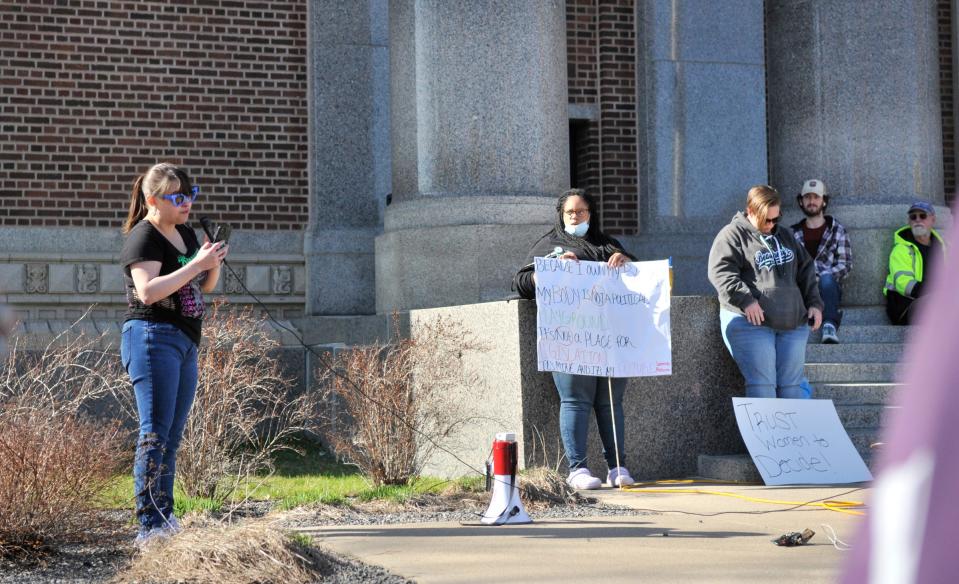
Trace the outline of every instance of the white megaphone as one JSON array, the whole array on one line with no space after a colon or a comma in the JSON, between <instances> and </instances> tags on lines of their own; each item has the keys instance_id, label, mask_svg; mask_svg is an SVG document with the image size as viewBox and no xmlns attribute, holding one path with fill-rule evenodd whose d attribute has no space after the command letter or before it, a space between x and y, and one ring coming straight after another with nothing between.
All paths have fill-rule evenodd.
<instances>
[{"instance_id":1,"label":"white megaphone","mask_svg":"<svg viewBox=\"0 0 959 584\"><path fill-rule=\"evenodd\" d=\"M500 433L496 435L493 447L493 484L491 501L481 520L482 524L493 525L516 524L523 524L532 523L531 519L524 509L517 486L518 446L516 442L515 433Z\"/></svg>"}]
</instances>

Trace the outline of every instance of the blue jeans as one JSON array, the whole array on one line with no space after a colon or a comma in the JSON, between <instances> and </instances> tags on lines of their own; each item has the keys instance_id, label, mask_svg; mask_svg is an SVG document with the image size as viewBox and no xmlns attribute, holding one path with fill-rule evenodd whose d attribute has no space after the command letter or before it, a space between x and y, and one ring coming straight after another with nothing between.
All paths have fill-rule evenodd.
<instances>
[{"instance_id":1,"label":"blue jeans","mask_svg":"<svg viewBox=\"0 0 959 584\"><path fill-rule=\"evenodd\" d=\"M736 362L745 380L745 397L802 399L806 396L801 384L803 378L806 346L810 328L804 324L794 329L782 331L763 326L752 325L744 316L721 308L720 313L722 334L725 344Z\"/></svg>"},{"instance_id":2,"label":"blue jeans","mask_svg":"<svg viewBox=\"0 0 959 584\"><path fill-rule=\"evenodd\" d=\"M610 469L617 467L615 444L618 444L620 466L625 466L624 455L624 439L623 398L627 381L626 378L612 378L613 409L615 413L615 421L616 443L614 439L609 390L607 378L553 372L552 375L561 401L559 418L560 432L569 466L570 471L587 467L587 441L590 411L594 409L605 460Z\"/></svg>"},{"instance_id":3,"label":"blue jeans","mask_svg":"<svg viewBox=\"0 0 959 584\"><path fill-rule=\"evenodd\" d=\"M814 393L814 389L811 385L805 375L800 382L801 393L800 397L804 399L811 399Z\"/></svg>"},{"instance_id":4,"label":"blue jeans","mask_svg":"<svg viewBox=\"0 0 959 584\"><path fill-rule=\"evenodd\" d=\"M839 309L841 298L841 285L834 278L831 273L823 273L819 275L819 291L824 304L823 317L823 324L828 323L832 323L838 329L840 324L842 315Z\"/></svg>"},{"instance_id":5,"label":"blue jeans","mask_svg":"<svg viewBox=\"0 0 959 584\"><path fill-rule=\"evenodd\" d=\"M134 481L136 512L141 531L164 526L173 511L173 491L176 455L194 398L197 382L197 346L176 325L140 320L131 320L124 323L121 338L121 360L133 383L140 424L134 464Z\"/></svg>"}]
</instances>

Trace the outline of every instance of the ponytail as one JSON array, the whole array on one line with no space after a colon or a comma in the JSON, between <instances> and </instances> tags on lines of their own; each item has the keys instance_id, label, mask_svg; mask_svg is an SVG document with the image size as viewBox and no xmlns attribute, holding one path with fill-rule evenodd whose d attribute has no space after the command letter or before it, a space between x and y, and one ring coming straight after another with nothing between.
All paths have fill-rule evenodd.
<instances>
[{"instance_id":1,"label":"ponytail","mask_svg":"<svg viewBox=\"0 0 959 584\"><path fill-rule=\"evenodd\" d=\"M128 216L123 227L123 233L127 234L134 228L136 224L149 214L150 209L147 205L146 197L148 193L153 197L176 188L182 189L187 193L192 185L187 174L181 169L170 163L162 162L153 166L145 173L136 179L132 187Z\"/></svg>"},{"instance_id":2,"label":"ponytail","mask_svg":"<svg viewBox=\"0 0 959 584\"><path fill-rule=\"evenodd\" d=\"M146 175L141 175L136 180L132 188L130 204L127 218L123 227L123 234L129 233L138 222L148 215L149 210L146 205L145 196L142 189L142 184Z\"/></svg>"}]
</instances>

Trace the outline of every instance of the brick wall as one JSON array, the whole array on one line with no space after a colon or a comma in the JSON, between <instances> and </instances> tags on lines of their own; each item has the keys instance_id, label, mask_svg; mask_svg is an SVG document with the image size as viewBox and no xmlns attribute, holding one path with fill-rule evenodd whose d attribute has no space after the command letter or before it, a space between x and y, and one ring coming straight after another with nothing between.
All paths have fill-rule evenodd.
<instances>
[{"instance_id":1,"label":"brick wall","mask_svg":"<svg viewBox=\"0 0 959 584\"><path fill-rule=\"evenodd\" d=\"M570 103L578 105L596 107L597 86L596 81L596 15L595 0L569 0L566 5L567 23L568 94ZM571 187L587 188L595 196L599 185L599 157L598 124L594 121L575 120L571 125L570 134L571 156Z\"/></svg>"},{"instance_id":2,"label":"brick wall","mask_svg":"<svg viewBox=\"0 0 959 584\"><path fill-rule=\"evenodd\" d=\"M614 234L635 233L638 225L637 153L636 146L635 57L634 1L630 0L568 0L567 5L567 40L569 99L572 104L594 106L598 119L574 124L570 131L576 168L570 170L578 183L572 186L587 188L599 199L603 229Z\"/></svg>"},{"instance_id":3,"label":"brick wall","mask_svg":"<svg viewBox=\"0 0 959 584\"><path fill-rule=\"evenodd\" d=\"M952 0L938 0L938 38L940 73L940 92L941 98L944 183L944 189L947 204L951 204L955 200L956 188L956 138L955 134L956 124L954 109L954 90L955 74L953 60L953 40L952 29L953 23Z\"/></svg>"},{"instance_id":4,"label":"brick wall","mask_svg":"<svg viewBox=\"0 0 959 584\"><path fill-rule=\"evenodd\" d=\"M0 225L119 227L126 214L132 180L156 161L169 161L184 165L202 189L196 210L241 229L287 230L304 228L307 218L306 2L213 0L108 1L3 0L0 11Z\"/></svg>"},{"instance_id":5,"label":"brick wall","mask_svg":"<svg viewBox=\"0 0 959 584\"><path fill-rule=\"evenodd\" d=\"M566 4L568 75L569 99L572 104L594 104L596 100L596 16L596 0L568 0Z\"/></svg>"}]
</instances>

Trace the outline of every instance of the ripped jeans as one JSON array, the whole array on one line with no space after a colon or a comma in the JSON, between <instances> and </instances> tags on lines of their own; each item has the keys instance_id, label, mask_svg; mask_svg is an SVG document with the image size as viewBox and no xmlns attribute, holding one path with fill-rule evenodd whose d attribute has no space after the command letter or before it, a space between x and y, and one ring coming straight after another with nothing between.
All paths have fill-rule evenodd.
<instances>
[{"instance_id":1,"label":"ripped jeans","mask_svg":"<svg viewBox=\"0 0 959 584\"><path fill-rule=\"evenodd\" d=\"M176 459L176 454L194 398L197 381L197 347L188 336L173 324L140 320L129 320L123 324L121 339L121 360L133 383L140 425L133 471L137 520L142 532L164 526L173 513L173 489Z\"/></svg>"}]
</instances>

